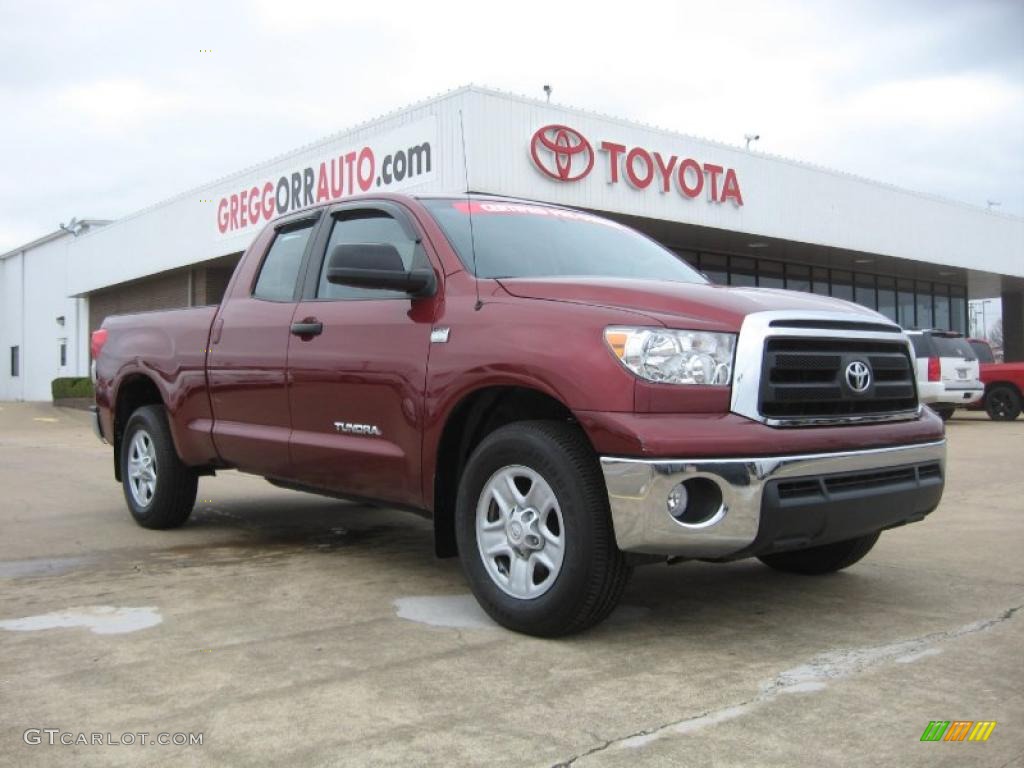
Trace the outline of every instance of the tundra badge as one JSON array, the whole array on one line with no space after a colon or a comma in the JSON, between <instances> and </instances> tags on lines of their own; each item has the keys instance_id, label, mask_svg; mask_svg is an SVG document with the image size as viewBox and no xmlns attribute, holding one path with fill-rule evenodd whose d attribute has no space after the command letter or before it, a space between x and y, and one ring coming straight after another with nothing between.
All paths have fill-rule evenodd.
<instances>
[{"instance_id":1,"label":"tundra badge","mask_svg":"<svg viewBox=\"0 0 1024 768\"><path fill-rule=\"evenodd\" d=\"M358 424L338 421L334 423L335 429L341 433L368 436L381 436L382 432L376 425Z\"/></svg>"}]
</instances>

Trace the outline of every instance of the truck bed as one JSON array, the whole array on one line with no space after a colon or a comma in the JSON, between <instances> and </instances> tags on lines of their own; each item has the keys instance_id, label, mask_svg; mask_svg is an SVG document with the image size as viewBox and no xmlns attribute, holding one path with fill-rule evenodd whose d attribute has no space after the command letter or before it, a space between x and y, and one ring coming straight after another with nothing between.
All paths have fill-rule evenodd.
<instances>
[{"instance_id":1,"label":"truck bed","mask_svg":"<svg viewBox=\"0 0 1024 768\"><path fill-rule=\"evenodd\" d=\"M205 367L211 325L218 309L217 305L191 308L108 316L101 326L109 333L97 369L97 403L112 421L114 415L107 409L117 401L114 386L122 387L135 376L145 376L156 384L163 401L175 416L171 421L171 429L179 455L188 462L198 464L209 463L217 458L211 437L212 413L206 383ZM104 434L113 435L113 423L103 423Z\"/></svg>"}]
</instances>

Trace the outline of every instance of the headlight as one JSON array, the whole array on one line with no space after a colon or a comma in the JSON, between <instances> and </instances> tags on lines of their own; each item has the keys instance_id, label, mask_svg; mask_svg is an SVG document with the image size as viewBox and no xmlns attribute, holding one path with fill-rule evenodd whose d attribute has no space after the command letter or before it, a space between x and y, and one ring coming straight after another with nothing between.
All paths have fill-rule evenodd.
<instances>
[{"instance_id":1,"label":"headlight","mask_svg":"<svg viewBox=\"0 0 1024 768\"><path fill-rule=\"evenodd\" d=\"M610 327L605 330L605 338L611 350L624 366L642 379L660 383L729 386L731 378L736 339L736 334L651 328Z\"/></svg>"}]
</instances>

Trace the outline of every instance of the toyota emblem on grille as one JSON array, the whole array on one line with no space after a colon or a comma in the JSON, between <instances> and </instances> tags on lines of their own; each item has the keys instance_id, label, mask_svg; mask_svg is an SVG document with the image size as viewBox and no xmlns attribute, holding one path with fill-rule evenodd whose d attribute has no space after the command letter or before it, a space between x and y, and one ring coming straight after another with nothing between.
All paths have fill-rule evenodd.
<instances>
[{"instance_id":1,"label":"toyota emblem on grille","mask_svg":"<svg viewBox=\"0 0 1024 768\"><path fill-rule=\"evenodd\" d=\"M861 361L857 360L850 363L846 368L845 374L847 383L852 391L856 393L862 393L866 391L870 385L871 381L871 371L867 364Z\"/></svg>"}]
</instances>

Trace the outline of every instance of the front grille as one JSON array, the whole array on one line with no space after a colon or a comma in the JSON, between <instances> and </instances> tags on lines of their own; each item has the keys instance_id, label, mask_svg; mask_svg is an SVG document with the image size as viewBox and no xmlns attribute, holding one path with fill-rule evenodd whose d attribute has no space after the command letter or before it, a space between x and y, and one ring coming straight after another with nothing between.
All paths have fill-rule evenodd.
<instances>
[{"instance_id":1,"label":"front grille","mask_svg":"<svg viewBox=\"0 0 1024 768\"><path fill-rule=\"evenodd\" d=\"M771 337L765 342L759 408L761 414L767 418L785 420L823 420L853 417L880 417L915 410L918 403L913 374L913 364L906 345L900 341L794 337ZM848 366L855 361L865 363L870 370L870 382L864 392L854 392L846 375Z\"/></svg>"}]
</instances>

